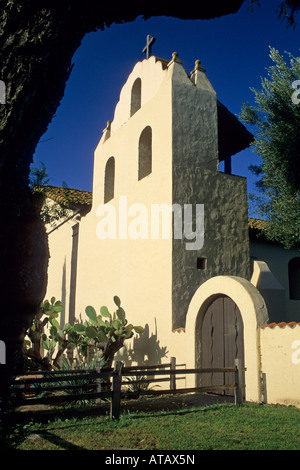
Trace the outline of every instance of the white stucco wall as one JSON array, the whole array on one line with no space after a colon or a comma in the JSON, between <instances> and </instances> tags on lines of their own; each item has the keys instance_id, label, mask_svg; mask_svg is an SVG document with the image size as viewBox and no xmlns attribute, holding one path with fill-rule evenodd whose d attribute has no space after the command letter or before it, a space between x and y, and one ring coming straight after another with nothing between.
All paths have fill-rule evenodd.
<instances>
[{"instance_id":1,"label":"white stucco wall","mask_svg":"<svg viewBox=\"0 0 300 470\"><path fill-rule=\"evenodd\" d=\"M161 347L167 346L171 328L171 273L172 239L161 240L151 239L151 204L172 204L172 182L170 169L172 156L170 143L171 139L171 101L170 84L160 64L152 60L136 66L121 93L115 114L116 121L111 124L111 136L97 146L95 153L93 197L93 206L89 215L80 224L80 245L78 263L77 306L79 314L83 314L86 305L91 304L98 310L102 304L113 308L113 296L118 295L126 312L128 322L145 327L154 352L157 347L153 338L157 336L157 341L162 341ZM112 155L115 159L115 195L109 204L115 208L118 219L116 239L99 240L96 233L97 225L102 218L96 214L98 207L103 204L104 186L104 173L106 162ZM127 239L120 239L119 232L120 197L126 196L128 230L137 216L130 212L134 204L142 204L148 213L149 230L147 239L132 239L127 230ZM152 130L152 173L138 182L138 143L141 133L146 126L150 126ZM139 75L142 80L142 108L130 117L130 96L132 83ZM159 77L152 82L149 78L149 68ZM160 86L158 90L158 78Z\"/></svg>"},{"instance_id":2,"label":"white stucco wall","mask_svg":"<svg viewBox=\"0 0 300 470\"><path fill-rule=\"evenodd\" d=\"M260 332L261 340L261 361L263 392L263 398L264 402L268 403L300 406L300 324L295 322L287 323L283 322L278 324L271 324L262 328Z\"/></svg>"},{"instance_id":3,"label":"white stucco wall","mask_svg":"<svg viewBox=\"0 0 300 470\"><path fill-rule=\"evenodd\" d=\"M69 321L70 282L71 272L72 240L72 228L77 222L72 219L52 231L48 238L50 257L48 265L48 280L45 298L49 300L54 296L56 299L61 301L64 307L64 311L60 314L60 321L62 326Z\"/></svg>"}]
</instances>

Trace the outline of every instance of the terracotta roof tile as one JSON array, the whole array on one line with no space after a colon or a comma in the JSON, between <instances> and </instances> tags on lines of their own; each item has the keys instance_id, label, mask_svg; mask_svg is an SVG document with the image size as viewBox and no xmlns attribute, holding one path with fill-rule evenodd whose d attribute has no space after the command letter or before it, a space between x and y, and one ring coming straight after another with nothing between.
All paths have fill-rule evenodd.
<instances>
[{"instance_id":1,"label":"terracotta roof tile","mask_svg":"<svg viewBox=\"0 0 300 470\"><path fill-rule=\"evenodd\" d=\"M57 187L51 186L39 186L34 189L34 191L42 193L47 197L60 204L68 208L84 206L91 206L92 202L92 192L88 191L80 190L72 188Z\"/></svg>"},{"instance_id":2,"label":"terracotta roof tile","mask_svg":"<svg viewBox=\"0 0 300 470\"><path fill-rule=\"evenodd\" d=\"M261 328L263 329L268 328L272 328L277 327L282 328L287 326L292 328L297 325L300 326L300 322L297 322L293 321L291 322L287 322L289 323L283 322L275 323L275 322L268 324L262 326Z\"/></svg>"}]
</instances>

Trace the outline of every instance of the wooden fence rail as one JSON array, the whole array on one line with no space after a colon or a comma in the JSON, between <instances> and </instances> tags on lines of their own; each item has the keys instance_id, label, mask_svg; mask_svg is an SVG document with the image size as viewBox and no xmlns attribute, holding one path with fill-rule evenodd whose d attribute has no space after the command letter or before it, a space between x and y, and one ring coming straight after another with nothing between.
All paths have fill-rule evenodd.
<instances>
[{"instance_id":1,"label":"wooden fence rail","mask_svg":"<svg viewBox=\"0 0 300 470\"><path fill-rule=\"evenodd\" d=\"M184 394L196 392L201 393L234 390L236 404L242 403L243 397L242 370L240 366L240 361L236 358L235 367L204 369L196 369L176 368L185 366L184 364L176 365L176 358L171 358L170 363L166 364L150 366L139 366L123 367L122 362L115 362L114 369L100 369L98 364L95 370L43 371L29 372L11 383L11 401L15 407L43 404L54 404L87 400L95 400L97 405L105 399L110 399L110 417L117 420L120 415L121 399L136 397L136 393L128 390L128 384L138 388L138 395L145 395L154 396L170 394ZM215 372L234 373L235 378L232 384L202 387L184 388L177 388L177 381L189 374L202 374ZM161 390L143 389L141 385L166 381L170 384L168 389ZM57 392L52 396L43 396L50 392ZM127 389L123 390L126 385Z\"/></svg>"}]
</instances>

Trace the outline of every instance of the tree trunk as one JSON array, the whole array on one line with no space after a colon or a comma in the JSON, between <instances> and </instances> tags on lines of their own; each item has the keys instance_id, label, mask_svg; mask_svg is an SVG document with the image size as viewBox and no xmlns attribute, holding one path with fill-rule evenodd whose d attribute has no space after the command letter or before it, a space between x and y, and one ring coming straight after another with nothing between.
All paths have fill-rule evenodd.
<instances>
[{"instance_id":1,"label":"tree trunk","mask_svg":"<svg viewBox=\"0 0 300 470\"><path fill-rule=\"evenodd\" d=\"M109 339L106 343L101 343L103 344L97 346L103 351L102 355L102 358L104 362L104 368L111 368L114 358L115 354L124 346L124 338L119 338L118 340L114 341L114 342Z\"/></svg>"}]
</instances>

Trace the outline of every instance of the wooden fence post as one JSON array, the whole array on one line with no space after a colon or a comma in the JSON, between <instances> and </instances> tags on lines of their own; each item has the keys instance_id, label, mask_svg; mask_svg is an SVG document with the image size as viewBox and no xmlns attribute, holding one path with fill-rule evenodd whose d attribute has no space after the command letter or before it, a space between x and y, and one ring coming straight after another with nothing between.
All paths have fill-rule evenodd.
<instances>
[{"instance_id":1,"label":"wooden fence post","mask_svg":"<svg viewBox=\"0 0 300 470\"><path fill-rule=\"evenodd\" d=\"M96 392L101 392L101 379L100 377L96 379ZM100 363L98 360L95 365L95 369L97 373L100 373L101 371ZM101 398L96 398L95 402L96 404L100 404L101 402Z\"/></svg>"},{"instance_id":2,"label":"wooden fence post","mask_svg":"<svg viewBox=\"0 0 300 470\"><path fill-rule=\"evenodd\" d=\"M176 388L176 375L174 374L170 374L170 390L175 392ZM176 370L176 359L175 357L171 357L170 360L170 369L171 371Z\"/></svg>"},{"instance_id":3,"label":"wooden fence post","mask_svg":"<svg viewBox=\"0 0 300 470\"><path fill-rule=\"evenodd\" d=\"M243 401L243 397L242 378L242 372L241 363L240 359L235 359L235 365L236 369L235 374L235 382L236 386L235 393L235 404L241 404Z\"/></svg>"},{"instance_id":4,"label":"wooden fence post","mask_svg":"<svg viewBox=\"0 0 300 470\"><path fill-rule=\"evenodd\" d=\"M116 361L114 367L112 379L112 395L110 413L110 418L113 419L119 419L120 413L120 406L121 392L122 370L123 363L119 361Z\"/></svg>"}]
</instances>

